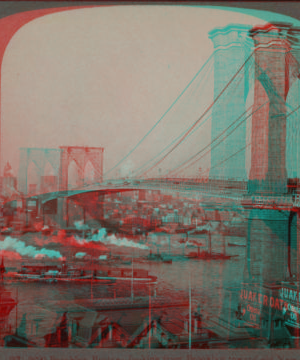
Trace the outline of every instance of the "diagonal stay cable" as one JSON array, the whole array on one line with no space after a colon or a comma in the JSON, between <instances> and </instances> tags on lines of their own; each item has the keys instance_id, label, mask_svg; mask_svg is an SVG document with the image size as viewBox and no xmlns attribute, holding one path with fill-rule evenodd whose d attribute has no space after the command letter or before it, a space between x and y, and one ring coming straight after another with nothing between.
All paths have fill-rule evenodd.
<instances>
[{"instance_id":1,"label":"diagonal stay cable","mask_svg":"<svg viewBox=\"0 0 300 360\"><path fill-rule=\"evenodd\" d=\"M205 147L206 148L201 149L201 150L186 161L170 171L167 175L172 174L172 172L176 171L177 172L179 168L189 161L191 160L198 155L209 146L213 143L212 142ZM252 115L262 107L268 103L270 101L267 101L259 107L244 119L229 135L231 135L234 130L250 116ZM286 115L286 119L287 118L297 111L300 107L300 105L292 111ZM193 163L187 166L188 167L192 165L197 161L198 161L205 156L203 156L199 159L196 159ZM218 136L215 140L221 136L224 132L228 130L228 128L224 130L223 133ZM236 121L230 125L231 127ZM179 172L182 172L183 168L182 170L179 170ZM210 152L208 152L203 155L205 155ZM249 110L248 108L247 112ZM243 117L243 114L242 115Z\"/></svg>"},{"instance_id":2,"label":"diagonal stay cable","mask_svg":"<svg viewBox=\"0 0 300 360\"><path fill-rule=\"evenodd\" d=\"M157 162L148 170L141 175L142 177L144 176L155 167L161 163L173 150L177 148L186 137L204 117L219 99L227 89L241 71L247 62L252 58L253 54L254 53L252 53L245 62L231 79L225 86L213 102L204 112L200 117L190 128L182 138L173 146L171 150L169 150L167 154L161 159Z\"/></svg>"},{"instance_id":3,"label":"diagonal stay cable","mask_svg":"<svg viewBox=\"0 0 300 360\"><path fill-rule=\"evenodd\" d=\"M210 168L214 168L220 165L234 156L241 151L245 149L252 144L250 143L252 142L249 143L244 147L239 150L235 153L224 160L216 165ZM297 108L292 111L287 115L286 114L286 118L293 114L299 107L300 109L300 104ZM266 103L261 106L263 106L267 103L266 101ZM256 111L258 110L257 108Z\"/></svg>"},{"instance_id":4,"label":"diagonal stay cable","mask_svg":"<svg viewBox=\"0 0 300 360\"><path fill-rule=\"evenodd\" d=\"M226 137L229 135L225 134L227 130L228 130L240 120L248 111L252 106L251 106L242 114L229 126L225 129L212 141L203 148L199 150L196 154L193 155L188 159L184 161L180 164L171 170L167 173L167 176L172 174L175 170L177 172L180 168L181 167L187 165L188 162L192 160L197 156L201 154L202 152L208 148L213 145L213 149L214 148L221 143L225 139L220 139L220 138L223 134ZM240 124L244 122L247 118L246 116L246 119L242 120ZM214 143L219 139L221 140L215 144ZM197 161L201 159L202 158L195 160ZM247 116L249 117L252 113L251 114ZM235 130L239 125L234 129ZM209 152L211 149L207 152L209 153ZM231 134L230 132L229 136Z\"/></svg>"},{"instance_id":5,"label":"diagonal stay cable","mask_svg":"<svg viewBox=\"0 0 300 360\"><path fill-rule=\"evenodd\" d=\"M230 133L226 134L227 129L228 130L240 120L249 110L249 109L253 107L253 105L251 106L241 115L229 126L212 141L187 160L182 163L178 166L171 170L167 175L169 175L173 173L174 172L182 172L185 168L191 166L192 165L196 162L200 160L205 156L213 149L217 147L225 138L229 136L243 123L252 115L257 111L268 103L268 101L267 101L255 110L253 111L249 114L239 123L237 125ZM194 160L191 164L186 164L189 162L199 155L205 150L209 148L212 144L214 146L211 148L204 154L198 159ZM186 167L180 170L178 169L183 166L185 166ZM224 138L219 138L224 134ZM218 142L214 144L216 140L220 140Z\"/></svg>"},{"instance_id":6,"label":"diagonal stay cable","mask_svg":"<svg viewBox=\"0 0 300 360\"><path fill-rule=\"evenodd\" d=\"M138 168L133 172L133 176L137 176L141 171L146 171L142 169L148 166L150 167L151 162L152 162L162 154L169 148L185 134L186 130L185 128L178 136L165 147L156 155L152 158L147 161ZM211 115L210 115L201 123L194 129L192 133L189 134L189 136L191 135L203 125L210 119ZM209 74L211 70L210 68L209 72Z\"/></svg>"},{"instance_id":7,"label":"diagonal stay cable","mask_svg":"<svg viewBox=\"0 0 300 360\"><path fill-rule=\"evenodd\" d=\"M182 133L167 146L158 154L153 158L149 161L148 161L140 167L135 171L135 176L139 176L138 174L140 173L141 169L147 165L150 167L146 170L144 170L144 173L148 171L150 169L151 165L148 165L150 163L155 160L158 156L162 154L171 146L183 136L187 130L185 129ZM187 140L188 136L189 137L205 124L211 117L212 115L210 114L209 116L205 118L202 122L198 123L197 127L193 129L193 131L189 133L185 139L183 141ZM239 85L240 81L240 79L238 82Z\"/></svg>"},{"instance_id":8,"label":"diagonal stay cable","mask_svg":"<svg viewBox=\"0 0 300 360\"><path fill-rule=\"evenodd\" d=\"M211 60L213 57L213 53L207 60L197 73L180 94L174 101L171 105L161 117L154 125L144 136L135 146L132 150L131 150L114 166L103 175L105 176L109 173L115 169L125 160L135 151L150 134L160 123L170 111L178 101L186 92L190 87L191 85L206 66Z\"/></svg>"}]
</instances>

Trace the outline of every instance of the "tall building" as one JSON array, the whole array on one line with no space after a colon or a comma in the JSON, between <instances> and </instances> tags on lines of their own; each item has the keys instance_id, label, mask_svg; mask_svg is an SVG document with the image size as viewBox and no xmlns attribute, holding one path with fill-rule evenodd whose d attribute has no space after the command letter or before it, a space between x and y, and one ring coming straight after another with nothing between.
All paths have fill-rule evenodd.
<instances>
[{"instance_id":1,"label":"tall building","mask_svg":"<svg viewBox=\"0 0 300 360\"><path fill-rule=\"evenodd\" d=\"M1 184L2 191L1 192L4 197L10 197L18 193L17 188L17 178L13 176L12 168L9 162L7 162L4 168L4 171L2 179Z\"/></svg>"}]
</instances>

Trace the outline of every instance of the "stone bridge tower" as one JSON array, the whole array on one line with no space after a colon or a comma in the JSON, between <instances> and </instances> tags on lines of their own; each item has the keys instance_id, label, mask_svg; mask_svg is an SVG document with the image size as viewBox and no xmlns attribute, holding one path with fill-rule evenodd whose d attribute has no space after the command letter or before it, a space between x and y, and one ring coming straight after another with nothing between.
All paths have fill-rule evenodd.
<instances>
[{"instance_id":1,"label":"stone bridge tower","mask_svg":"<svg viewBox=\"0 0 300 360\"><path fill-rule=\"evenodd\" d=\"M214 97L216 101L213 107L211 130L211 138L213 142L217 137L246 111L246 101L249 90L249 68L254 61L248 58L253 50L253 41L248 35L251 26L232 24L222 28L216 28L208 34L214 45ZM238 180L246 180L245 157L245 151L239 153L230 159L230 157L244 146L246 141L246 122L243 122L232 134L224 138L217 147L211 147L211 166L209 178L213 180L231 179ZM240 68L241 70L234 80L230 83L233 78ZM220 97L218 96L226 87L226 89Z\"/></svg>"},{"instance_id":2,"label":"stone bridge tower","mask_svg":"<svg viewBox=\"0 0 300 360\"><path fill-rule=\"evenodd\" d=\"M261 108L253 114L252 118L251 151L251 168L249 178L249 189L251 193L277 194L283 194L287 192L286 151L286 121L287 111L286 100L290 87L297 78L299 73L298 64L292 52L293 42L289 34L292 30L290 24L279 24L275 25L269 24L265 26L253 28L249 34L254 41L255 47L255 77L254 100L254 110L264 103L269 102L267 106Z\"/></svg>"},{"instance_id":3,"label":"stone bridge tower","mask_svg":"<svg viewBox=\"0 0 300 360\"><path fill-rule=\"evenodd\" d=\"M248 190L253 195L281 196L287 193L286 146L286 126L289 109L286 102L289 91L299 74L299 55L297 40L300 34L300 29L294 27L290 24L268 24L260 27L251 28L241 25L231 25L211 31L209 35L214 44L215 75L214 88L216 102L213 108L212 119L212 140L224 131L247 110L246 106L252 105L250 143L251 157ZM271 210L260 210L254 209L250 212L248 225L247 276L265 282L283 280L290 271L289 259L296 257L290 252L297 252L297 232L290 230L295 218L288 212L281 212L275 208ZM226 137L215 149L211 148L211 162L210 179L246 179L246 152L242 151L231 157L246 145L246 120L230 136ZM219 99L216 98L240 69L233 87L229 86ZM247 98L252 84L253 102L248 105Z\"/></svg>"},{"instance_id":4,"label":"stone bridge tower","mask_svg":"<svg viewBox=\"0 0 300 360\"><path fill-rule=\"evenodd\" d=\"M287 101L290 90L299 77L299 50L300 28L295 28L290 24L276 23L252 28L248 35L254 42L253 57L255 66L253 80L254 84L253 103L253 110L251 122L251 154L248 192L253 195L261 195L275 198L287 196L287 171L286 167L287 125L289 114L295 110L300 104L300 99L294 102L294 110ZM271 298L275 296L283 281L287 281L286 286L292 288L295 281L300 282L299 229L299 212L287 211L280 210L274 205L273 209L251 209L247 215L247 255L242 288L249 290L257 289ZM274 314L270 311L267 315L260 311L256 325L263 326L262 320L270 320ZM240 94L240 103L242 103L244 93ZM218 122L221 117L215 117L214 121ZM228 317L228 307L225 315ZM290 279L292 284L288 285Z\"/></svg>"},{"instance_id":5,"label":"stone bridge tower","mask_svg":"<svg viewBox=\"0 0 300 360\"><path fill-rule=\"evenodd\" d=\"M252 195L260 194L267 196L278 197L287 193L286 146L288 106L286 101L289 90L299 74L299 65L296 57L297 53L295 38L300 32L289 24L267 24L267 25L251 29L249 35L254 41L255 72L254 95L254 109L258 109L252 116L251 151L251 164L248 189ZM296 222L292 212L278 210L275 205L273 209L252 209L249 215L246 278L264 283L272 283L284 280L291 275L291 260L297 261L298 240L299 236L292 228ZM267 102L267 106L260 106Z\"/></svg>"},{"instance_id":6,"label":"stone bridge tower","mask_svg":"<svg viewBox=\"0 0 300 360\"><path fill-rule=\"evenodd\" d=\"M101 183L103 178L103 155L104 149L100 147L87 147L67 146L56 149L30 148L24 148L20 149L20 163L18 179L19 191L26 195L30 193L35 194L66 190L70 189L69 178L69 174L70 166L73 166L74 172L76 176L74 187L79 188L90 183ZM93 177L87 180L86 177L88 167L92 168Z\"/></svg>"},{"instance_id":7,"label":"stone bridge tower","mask_svg":"<svg viewBox=\"0 0 300 360\"><path fill-rule=\"evenodd\" d=\"M69 188L69 166L73 163L75 166L75 170L77 177L77 182L76 187L81 187L85 185L85 172L86 166L90 163L94 170L94 175L93 182L101 183L103 179L103 156L104 148L96 147L64 146L66 147L60 147L61 152L60 165L60 190L65 190Z\"/></svg>"}]
</instances>

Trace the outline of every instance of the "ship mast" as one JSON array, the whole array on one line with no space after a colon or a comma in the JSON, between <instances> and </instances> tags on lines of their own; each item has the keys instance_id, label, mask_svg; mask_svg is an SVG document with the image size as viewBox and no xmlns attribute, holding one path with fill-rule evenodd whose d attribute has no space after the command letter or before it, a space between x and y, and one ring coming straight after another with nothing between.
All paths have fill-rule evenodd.
<instances>
[{"instance_id":1,"label":"ship mast","mask_svg":"<svg viewBox=\"0 0 300 360\"><path fill-rule=\"evenodd\" d=\"M3 253L2 255L2 261L0 267L0 269L1 279L3 283L4 272L5 274L6 270L4 264Z\"/></svg>"},{"instance_id":2,"label":"ship mast","mask_svg":"<svg viewBox=\"0 0 300 360\"><path fill-rule=\"evenodd\" d=\"M191 275L189 271L189 331L188 329L189 333L189 349L191 349L191 321L192 321L191 316Z\"/></svg>"},{"instance_id":3,"label":"ship mast","mask_svg":"<svg viewBox=\"0 0 300 360\"><path fill-rule=\"evenodd\" d=\"M94 257L92 257L92 269L91 284L91 300L93 300L93 285L94 269Z\"/></svg>"},{"instance_id":4,"label":"ship mast","mask_svg":"<svg viewBox=\"0 0 300 360\"><path fill-rule=\"evenodd\" d=\"M132 274L131 289L131 293L132 303L133 301L133 295L134 297L133 292L133 255L132 257Z\"/></svg>"},{"instance_id":5,"label":"ship mast","mask_svg":"<svg viewBox=\"0 0 300 360\"><path fill-rule=\"evenodd\" d=\"M16 293L16 298L17 302L16 305L16 336L18 332L18 288L17 286Z\"/></svg>"}]
</instances>

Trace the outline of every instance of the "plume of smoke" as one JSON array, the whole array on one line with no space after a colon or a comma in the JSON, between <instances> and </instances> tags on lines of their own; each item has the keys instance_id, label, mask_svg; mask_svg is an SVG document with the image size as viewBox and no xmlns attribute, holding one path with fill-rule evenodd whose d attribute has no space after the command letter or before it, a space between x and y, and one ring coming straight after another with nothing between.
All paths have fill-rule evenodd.
<instances>
[{"instance_id":1,"label":"plume of smoke","mask_svg":"<svg viewBox=\"0 0 300 360\"><path fill-rule=\"evenodd\" d=\"M164 245L168 244L167 236L163 235L158 236L158 235L154 233L150 233L148 237L148 241L150 240L153 245Z\"/></svg>"},{"instance_id":2,"label":"plume of smoke","mask_svg":"<svg viewBox=\"0 0 300 360\"><path fill-rule=\"evenodd\" d=\"M104 228L100 228L102 229L99 229L97 234L92 235L92 236L91 240L96 242L99 241L103 241L103 239L105 239L107 235L106 229Z\"/></svg>"},{"instance_id":3,"label":"plume of smoke","mask_svg":"<svg viewBox=\"0 0 300 360\"><path fill-rule=\"evenodd\" d=\"M149 247L143 244L136 243L124 237L122 238L117 238L115 235L107 236L106 230L103 228L98 231L98 233L93 235L92 238L93 241L100 241L104 243L104 244L108 244L125 247L139 248L142 249L148 249Z\"/></svg>"},{"instance_id":4,"label":"plume of smoke","mask_svg":"<svg viewBox=\"0 0 300 360\"><path fill-rule=\"evenodd\" d=\"M76 253L75 257L80 258L84 257L86 254L85 252L79 252L77 253Z\"/></svg>"},{"instance_id":5,"label":"plume of smoke","mask_svg":"<svg viewBox=\"0 0 300 360\"><path fill-rule=\"evenodd\" d=\"M111 244L119 246L136 248L143 249L148 249L150 248L146 245L138 243L136 243L133 241L129 240L126 238L125 237L121 239L122 238L116 238L115 234L110 236L106 237L105 241L110 244Z\"/></svg>"},{"instance_id":6,"label":"plume of smoke","mask_svg":"<svg viewBox=\"0 0 300 360\"><path fill-rule=\"evenodd\" d=\"M88 230L89 228L89 226L85 224L84 224L83 220L79 220L81 221L75 221L74 224L76 229L79 230Z\"/></svg>"},{"instance_id":7,"label":"plume of smoke","mask_svg":"<svg viewBox=\"0 0 300 360\"><path fill-rule=\"evenodd\" d=\"M128 159L128 160L124 162L122 166L120 168L119 173L121 177L126 177L130 176L132 172L135 168L135 166L134 162L130 159Z\"/></svg>"},{"instance_id":8,"label":"plume of smoke","mask_svg":"<svg viewBox=\"0 0 300 360\"><path fill-rule=\"evenodd\" d=\"M62 258L62 256L60 252L55 250L45 249L47 248L37 249L36 247L32 246L28 246L22 241L9 236L5 238L3 242L0 242L0 250L4 250L13 251L21 255L22 256L37 257L46 256L50 258Z\"/></svg>"},{"instance_id":9,"label":"plume of smoke","mask_svg":"<svg viewBox=\"0 0 300 360\"><path fill-rule=\"evenodd\" d=\"M102 244L95 244L93 240L89 239L82 239L76 235L69 238L68 239L66 243L66 244L77 247L81 247L87 249L96 249L101 251L105 251L109 250L101 243Z\"/></svg>"},{"instance_id":10,"label":"plume of smoke","mask_svg":"<svg viewBox=\"0 0 300 360\"><path fill-rule=\"evenodd\" d=\"M54 243L60 244L62 247L71 246L79 248L89 249L93 249L101 251L107 251L107 248L102 244L95 244L96 239L85 239L81 238L78 236L73 236L67 237L66 232L62 230L61 232L60 230L57 236L51 236L46 238L40 239L37 237L34 238L35 242L38 246L44 246L45 244Z\"/></svg>"}]
</instances>

